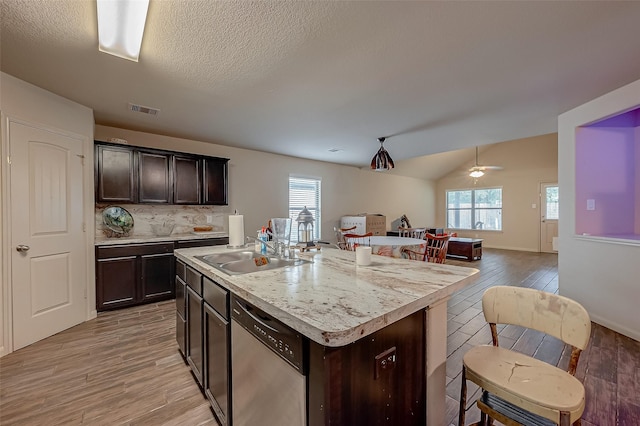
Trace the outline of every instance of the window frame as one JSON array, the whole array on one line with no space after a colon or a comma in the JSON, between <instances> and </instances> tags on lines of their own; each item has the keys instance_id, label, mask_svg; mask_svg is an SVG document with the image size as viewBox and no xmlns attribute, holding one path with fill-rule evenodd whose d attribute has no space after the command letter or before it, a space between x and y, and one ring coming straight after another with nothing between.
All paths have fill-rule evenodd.
<instances>
[{"instance_id":1,"label":"window frame","mask_svg":"<svg viewBox=\"0 0 640 426\"><path fill-rule=\"evenodd\" d=\"M321 222L322 216L321 212L322 184L322 178L317 176L310 176L290 173L288 177L288 212L289 216L292 220L291 239L291 243L294 244L298 242L298 223L296 220L300 211L306 206L304 205L297 206L297 205L292 206L292 199L291 195L292 185L292 180L299 180L301 185L303 181L308 181L309 185L313 183L316 187L315 200L318 206L312 206L306 205L307 209L311 212L314 218L313 228L314 232L312 239L316 241L321 239Z\"/></svg>"},{"instance_id":2,"label":"window frame","mask_svg":"<svg viewBox=\"0 0 640 426\"><path fill-rule=\"evenodd\" d=\"M474 231L499 232L503 232L503 215L502 215L504 206L503 187L501 186L490 186L492 187L472 188L467 188L451 189L445 190L445 220L448 229ZM498 210L500 215L500 229L488 229L476 227L477 223L475 220L476 215L476 211L489 211L492 210ZM491 190L495 189L500 190L500 207L476 207L476 191ZM467 191L471 191L471 206L464 208L449 208L449 194L453 192L465 192ZM450 211L470 211L471 215L471 227L469 228L450 226L449 221L449 215Z\"/></svg>"}]
</instances>

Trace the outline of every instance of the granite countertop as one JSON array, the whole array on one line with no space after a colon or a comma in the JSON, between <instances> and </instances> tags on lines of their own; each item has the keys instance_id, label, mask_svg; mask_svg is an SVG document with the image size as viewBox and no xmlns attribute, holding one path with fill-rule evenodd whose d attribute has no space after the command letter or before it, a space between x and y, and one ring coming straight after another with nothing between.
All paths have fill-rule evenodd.
<instances>
[{"instance_id":1,"label":"granite countertop","mask_svg":"<svg viewBox=\"0 0 640 426\"><path fill-rule=\"evenodd\" d=\"M108 238L105 236L100 236L95 238L94 243L95 246L120 245L141 243L164 242L199 239L222 238L228 238L228 233L223 231L221 232L210 232L192 233L172 234L168 236L161 236L161 237L149 235L150 236L136 236L117 238Z\"/></svg>"},{"instance_id":2,"label":"granite countertop","mask_svg":"<svg viewBox=\"0 0 640 426\"><path fill-rule=\"evenodd\" d=\"M175 250L175 255L184 262L240 297L255 305L312 340L325 346L337 347L349 344L417 311L444 299L456 291L471 283L478 269L408 260L374 255L371 266L355 266L355 252L326 248L318 252L309 252L298 255L302 258L312 259L314 263L231 276L220 271L193 257L230 250L224 247L204 247Z\"/></svg>"}]
</instances>

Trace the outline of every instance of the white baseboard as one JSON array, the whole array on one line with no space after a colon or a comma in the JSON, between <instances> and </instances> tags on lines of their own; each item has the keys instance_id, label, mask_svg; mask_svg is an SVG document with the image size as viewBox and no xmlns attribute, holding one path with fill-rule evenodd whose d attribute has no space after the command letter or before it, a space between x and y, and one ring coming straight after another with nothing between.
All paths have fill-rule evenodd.
<instances>
[{"instance_id":1,"label":"white baseboard","mask_svg":"<svg viewBox=\"0 0 640 426\"><path fill-rule=\"evenodd\" d=\"M595 315L590 315L591 321L610 329L616 332L626 336L637 341L640 341L640 330L635 330L621 325L610 321L608 319Z\"/></svg>"}]
</instances>

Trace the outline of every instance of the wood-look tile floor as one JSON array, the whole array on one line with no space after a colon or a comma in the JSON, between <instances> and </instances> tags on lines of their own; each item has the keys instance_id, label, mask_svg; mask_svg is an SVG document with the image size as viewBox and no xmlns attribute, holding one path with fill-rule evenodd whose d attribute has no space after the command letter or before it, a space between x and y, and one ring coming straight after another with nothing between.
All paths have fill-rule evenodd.
<instances>
[{"instance_id":1,"label":"wood-look tile floor","mask_svg":"<svg viewBox=\"0 0 640 426\"><path fill-rule=\"evenodd\" d=\"M216 425L215 421L206 401L178 352L175 340L175 314L173 301L148 305L99 314L98 318L79 325L8 355L0 359L0 425L72 425L79 424L102 425ZM482 261L472 262L447 260L448 264L477 267L480 271L476 283L451 296L448 309L447 388L447 424L457 424L458 403L462 354L473 345L490 342L490 334L481 312L480 300L483 290L492 285L516 285L557 292L557 255L485 249ZM594 324L590 346L583 352L576 376L586 384L587 406L582 422L583 426L640 425L640 343ZM568 362L564 346L556 340L509 326L501 328L500 341L502 346L513 347L561 366ZM478 420L479 416L477 408L470 406L467 415L467 423ZM476 390L469 385L470 398Z\"/></svg>"}]
</instances>

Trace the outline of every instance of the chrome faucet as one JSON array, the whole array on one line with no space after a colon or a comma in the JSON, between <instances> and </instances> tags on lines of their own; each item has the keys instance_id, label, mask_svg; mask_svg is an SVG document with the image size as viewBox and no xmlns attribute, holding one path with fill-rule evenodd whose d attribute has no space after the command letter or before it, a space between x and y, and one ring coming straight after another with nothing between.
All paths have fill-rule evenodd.
<instances>
[{"instance_id":1,"label":"chrome faucet","mask_svg":"<svg viewBox=\"0 0 640 426\"><path fill-rule=\"evenodd\" d=\"M272 250L274 255L278 255L278 248L268 243L267 242L251 236L246 236L246 239L256 241L262 244L268 248Z\"/></svg>"}]
</instances>

